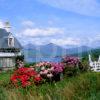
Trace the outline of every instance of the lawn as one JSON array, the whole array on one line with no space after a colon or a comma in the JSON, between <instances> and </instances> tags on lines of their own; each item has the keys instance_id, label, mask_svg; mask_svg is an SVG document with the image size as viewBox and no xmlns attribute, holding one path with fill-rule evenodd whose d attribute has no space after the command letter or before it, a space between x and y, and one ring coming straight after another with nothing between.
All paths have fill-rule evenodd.
<instances>
[{"instance_id":1,"label":"lawn","mask_svg":"<svg viewBox=\"0 0 100 100\"><path fill-rule=\"evenodd\" d=\"M78 76L72 77L67 77L65 78L61 81L54 83L46 83L42 85L38 86L32 86L24 89L22 88L16 88L11 85L9 80L10 78L11 72L5 72L0 74L0 100L100 100L100 73L88 72L79 74Z\"/></svg>"}]
</instances>

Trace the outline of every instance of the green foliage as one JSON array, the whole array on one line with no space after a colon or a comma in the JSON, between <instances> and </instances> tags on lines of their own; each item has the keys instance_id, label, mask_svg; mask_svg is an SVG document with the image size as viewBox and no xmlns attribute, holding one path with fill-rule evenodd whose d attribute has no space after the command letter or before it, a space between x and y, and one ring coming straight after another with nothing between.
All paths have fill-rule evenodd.
<instances>
[{"instance_id":1,"label":"green foliage","mask_svg":"<svg viewBox=\"0 0 100 100\"><path fill-rule=\"evenodd\" d=\"M27 67L33 66L37 63L25 63L24 66Z\"/></svg>"},{"instance_id":2,"label":"green foliage","mask_svg":"<svg viewBox=\"0 0 100 100\"><path fill-rule=\"evenodd\" d=\"M0 100L7 100L5 92L5 89L2 87L0 87Z\"/></svg>"},{"instance_id":3,"label":"green foliage","mask_svg":"<svg viewBox=\"0 0 100 100\"><path fill-rule=\"evenodd\" d=\"M83 60L88 61L89 57L88 59L88 54L91 54L92 56L93 61L94 60L98 60L98 58L100 54L100 49L93 49L89 52L84 52L80 55L82 55L82 61L85 61Z\"/></svg>"},{"instance_id":4,"label":"green foliage","mask_svg":"<svg viewBox=\"0 0 100 100\"><path fill-rule=\"evenodd\" d=\"M65 77L68 76L70 77L73 76L77 75L79 70L77 67L65 67L64 72L63 73Z\"/></svg>"},{"instance_id":5,"label":"green foliage","mask_svg":"<svg viewBox=\"0 0 100 100\"><path fill-rule=\"evenodd\" d=\"M24 55L20 55L22 56L17 56L16 58L16 62L17 60L24 61Z\"/></svg>"},{"instance_id":6,"label":"green foliage","mask_svg":"<svg viewBox=\"0 0 100 100\"><path fill-rule=\"evenodd\" d=\"M82 60L80 64L79 62L79 66L80 72L85 72L89 71L89 62L85 60L83 62Z\"/></svg>"}]
</instances>

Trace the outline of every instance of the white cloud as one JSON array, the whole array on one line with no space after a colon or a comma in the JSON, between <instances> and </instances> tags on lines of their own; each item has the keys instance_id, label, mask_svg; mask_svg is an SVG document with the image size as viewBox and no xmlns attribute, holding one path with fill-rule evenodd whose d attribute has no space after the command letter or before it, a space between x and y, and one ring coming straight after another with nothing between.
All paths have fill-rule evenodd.
<instances>
[{"instance_id":1,"label":"white cloud","mask_svg":"<svg viewBox=\"0 0 100 100\"><path fill-rule=\"evenodd\" d=\"M51 39L51 42L56 44L59 45L63 46L66 45L80 45L81 42L80 39L79 39L68 37L69 38L66 38L62 39L64 38L60 39Z\"/></svg>"},{"instance_id":2,"label":"white cloud","mask_svg":"<svg viewBox=\"0 0 100 100\"><path fill-rule=\"evenodd\" d=\"M87 41L84 41L87 39L83 40L82 38L77 38L77 37L72 35L72 36L68 34L67 30L65 28L53 27L47 27L43 28L26 28L21 31L20 30L20 34L16 34L16 37L24 44L30 43L35 44L41 45L42 44L53 43L64 47L66 45L75 45L80 46L78 45L86 44Z\"/></svg>"},{"instance_id":3,"label":"white cloud","mask_svg":"<svg viewBox=\"0 0 100 100\"><path fill-rule=\"evenodd\" d=\"M100 35L95 35L95 37L88 37L88 41L92 46L92 43L99 41L100 41Z\"/></svg>"},{"instance_id":4,"label":"white cloud","mask_svg":"<svg viewBox=\"0 0 100 100\"><path fill-rule=\"evenodd\" d=\"M4 28L4 24L3 21L0 20L0 28Z\"/></svg>"},{"instance_id":5,"label":"white cloud","mask_svg":"<svg viewBox=\"0 0 100 100\"><path fill-rule=\"evenodd\" d=\"M99 16L100 18L100 2L99 4L98 0L37 0L41 2L52 6L55 7L69 11L81 14L91 16Z\"/></svg>"},{"instance_id":6,"label":"white cloud","mask_svg":"<svg viewBox=\"0 0 100 100\"><path fill-rule=\"evenodd\" d=\"M30 20L26 20L22 22L22 25L26 27L32 27L36 24L32 21Z\"/></svg>"},{"instance_id":7,"label":"white cloud","mask_svg":"<svg viewBox=\"0 0 100 100\"><path fill-rule=\"evenodd\" d=\"M51 27L47 28L27 28L21 32L21 35L29 37L36 37L47 36L51 36L55 35L62 34L64 33L64 29L62 28L58 28Z\"/></svg>"}]
</instances>

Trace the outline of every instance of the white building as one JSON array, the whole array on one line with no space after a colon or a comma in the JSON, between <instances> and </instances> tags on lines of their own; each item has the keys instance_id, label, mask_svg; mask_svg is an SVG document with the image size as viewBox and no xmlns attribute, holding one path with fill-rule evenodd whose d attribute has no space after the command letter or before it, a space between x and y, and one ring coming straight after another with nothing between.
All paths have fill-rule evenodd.
<instances>
[{"instance_id":1,"label":"white building","mask_svg":"<svg viewBox=\"0 0 100 100\"><path fill-rule=\"evenodd\" d=\"M0 28L0 69L7 69L14 68L16 61L15 61L17 56L21 56L22 55L21 52L22 47L18 41L9 30L10 28L9 24L7 23L6 22L5 28Z\"/></svg>"},{"instance_id":2,"label":"white building","mask_svg":"<svg viewBox=\"0 0 100 100\"><path fill-rule=\"evenodd\" d=\"M91 56L90 54L89 56L89 63L91 70L95 71L96 72L100 72L100 55L97 61L92 61Z\"/></svg>"}]
</instances>

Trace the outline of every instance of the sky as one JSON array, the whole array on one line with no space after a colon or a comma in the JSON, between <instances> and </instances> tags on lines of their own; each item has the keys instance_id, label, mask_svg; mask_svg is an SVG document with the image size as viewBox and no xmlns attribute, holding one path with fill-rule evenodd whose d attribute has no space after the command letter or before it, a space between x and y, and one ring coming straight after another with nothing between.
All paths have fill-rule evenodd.
<instances>
[{"instance_id":1,"label":"sky","mask_svg":"<svg viewBox=\"0 0 100 100\"><path fill-rule=\"evenodd\" d=\"M9 21L11 25L11 31L15 37L16 36L22 45L26 45L26 44L30 43L38 45L41 45L50 43L54 43L61 46L65 47L67 45L75 45L79 46L81 45L85 45L94 46L92 45L94 42L96 43L100 42L100 0L19 0L0 0L0 27L3 28L4 26L4 22Z\"/></svg>"}]
</instances>

